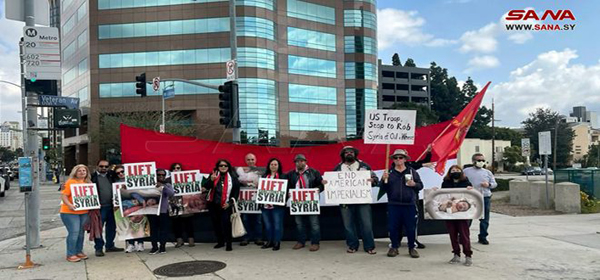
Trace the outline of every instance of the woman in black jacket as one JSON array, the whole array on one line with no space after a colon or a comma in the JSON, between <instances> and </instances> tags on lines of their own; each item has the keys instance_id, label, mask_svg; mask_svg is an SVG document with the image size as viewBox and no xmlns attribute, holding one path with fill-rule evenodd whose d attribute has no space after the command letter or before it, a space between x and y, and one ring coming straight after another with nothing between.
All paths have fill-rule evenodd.
<instances>
[{"instance_id":1,"label":"woman in black jacket","mask_svg":"<svg viewBox=\"0 0 600 280\"><path fill-rule=\"evenodd\" d=\"M273 252L280 249L280 244L283 233L283 221L286 207L284 206L270 205L268 204L263 206L262 213L263 223L265 227L267 242L260 248L265 249L272 247ZM287 179L287 175L282 172L283 168L281 162L277 159L272 157L268 162L263 178L280 179Z\"/></svg>"},{"instance_id":2,"label":"woman in black jacket","mask_svg":"<svg viewBox=\"0 0 600 280\"><path fill-rule=\"evenodd\" d=\"M449 263L454 264L460 263L460 244L463 244L463 252L466 256L465 263L466 267L472 265L472 252L470 242L469 220L447 220L446 225L449 233L454 255L454 256ZM442 183L442 188L463 188L472 189L472 185L465 175L461 167L457 165L450 166L450 168Z\"/></svg>"},{"instance_id":3,"label":"woman in black jacket","mask_svg":"<svg viewBox=\"0 0 600 280\"><path fill-rule=\"evenodd\" d=\"M209 179L204 182L203 187L210 191L208 195L208 207L211 215L213 226L218 242L214 247L216 249L226 246L226 251L232 251L232 227L230 217L232 213L233 199L238 199L240 186L237 176L234 169L228 161L224 159L220 159L216 163L215 167Z\"/></svg>"}]
</instances>

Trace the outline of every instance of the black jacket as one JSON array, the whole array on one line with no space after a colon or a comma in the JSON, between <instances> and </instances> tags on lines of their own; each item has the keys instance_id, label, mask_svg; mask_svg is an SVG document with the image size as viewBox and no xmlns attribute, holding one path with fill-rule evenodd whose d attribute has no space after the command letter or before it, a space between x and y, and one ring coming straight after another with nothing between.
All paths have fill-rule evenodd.
<instances>
[{"instance_id":1,"label":"black jacket","mask_svg":"<svg viewBox=\"0 0 600 280\"><path fill-rule=\"evenodd\" d=\"M321 193L324 189L324 185L323 187L322 180L323 180L321 174L317 170L310 168L306 171L305 175L306 174L308 178L307 188L318 188ZM296 183L298 182L299 178L299 174L296 169L294 169L286 174L287 177L289 181L288 182L288 189L295 189Z\"/></svg>"},{"instance_id":2,"label":"black jacket","mask_svg":"<svg viewBox=\"0 0 600 280\"><path fill-rule=\"evenodd\" d=\"M377 175L373 172L371 170L370 166L364 162L358 160L359 164L359 167L357 171L370 171L370 175L372 180L372 187L377 186L378 184L378 179ZM336 165L333 171L341 171L341 168L343 163L341 162Z\"/></svg>"},{"instance_id":3,"label":"black jacket","mask_svg":"<svg viewBox=\"0 0 600 280\"><path fill-rule=\"evenodd\" d=\"M115 172L110 170L107 173L107 177L111 184L115 182L117 182L117 177ZM96 184L98 184L98 172L93 172L91 176L91 181Z\"/></svg>"},{"instance_id":4,"label":"black jacket","mask_svg":"<svg viewBox=\"0 0 600 280\"><path fill-rule=\"evenodd\" d=\"M442 188L466 188L470 186L472 186L471 182L467 179L456 182L455 183L453 179L446 180L445 178L444 180L441 187Z\"/></svg>"},{"instance_id":5,"label":"black jacket","mask_svg":"<svg viewBox=\"0 0 600 280\"><path fill-rule=\"evenodd\" d=\"M418 198L419 191L423 189L423 184L418 173L412 168L407 166L403 172L400 172L395 169L390 170L388 184L383 180L380 181L379 185L381 189L387 193L388 199L388 204L393 205L415 205ZM406 186L405 177L406 174L412 174L413 180L416 184L414 187L410 187Z\"/></svg>"},{"instance_id":6,"label":"black jacket","mask_svg":"<svg viewBox=\"0 0 600 280\"><path fill-rule=\"evenodd\" d=\"M230 176L232 180L232 188L230 194L230 196L228 202L231 205L233 205L233 201L232 198L236 199L236 201L237 201L239 197L240 183L236 175L234 174L229 174L232 176ZM210 196L210 192L215 191L213 190L214 186L214 181L211 180L210 175L207 180L203 180L202 186L206 189L209 190L209 195L207 196L207 200ZM223 180L217 184L217 187L222 189ZM218 177L217 180L221 180L221 177ZM208 202L211 203L215 203L213 202Z\"/></svg>"}]
</instances>

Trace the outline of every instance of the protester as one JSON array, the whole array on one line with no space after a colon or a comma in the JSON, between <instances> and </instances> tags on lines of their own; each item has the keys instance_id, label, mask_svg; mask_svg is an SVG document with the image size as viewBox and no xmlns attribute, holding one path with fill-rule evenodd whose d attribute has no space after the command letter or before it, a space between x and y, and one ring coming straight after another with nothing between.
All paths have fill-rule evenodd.
<instances>
[{"instance_id":1,"label":"protester","mask_svg":"<svg viewBox=\"0 0 600 280\"><path fill-rule=\"evenodd\" d=\"M469 220L447 220L446 224L449 234L454 255L449 263L453 264L460 263L461 259L461 252L459 243L463 245L463 252L465 255L465 266L472 266L472 253L470 241ZM444 178L441 188L464 188L471 189L473 188L470 182L465 175L461 168L457 165L452 165Z\"/></svg>"},{"instance_id":2,"label":"protester","mask_svg":"<svg viewBox=\"0 0 600 280\"><path fill-rule=\"evenodd\" d=\"M480 219L480 232L478 236L478 243L485 245L489 245L489 241L487 240L490 216L491 198L492 194L490 189L496 188L497 184L494 176L492 172L484 168L485 164L485 159L483 154L479 153L475 153L472 157L473 167L464 168L464 173L472 184L474 188L482 193L484 198L484 219Z\"/></svg>"},{"instance_id":3,"label":"protester","mask_svg":"<svg viewBox=\"0 0 600 280\"><path fill-rule=\"evenodd\" d=\"M144 252L143 238L139 238L137 239L130 239L126 240L127 246L125 250L125 253L130 253L135 251L140 252ZM115 167L115 174L116 178L115 182L124 182L125 180L124 167L120 165L119 165ZM143 196L142 198L139 194L134 193L130 194L137 200L143 200ZM117 208L118 213L115 213L115 215L121 215L120 211ZM128 219L130 218L124 217L124 219ZM144 220L147 217L143 217Z\"/></svg>"},{"instance_id":4,"label":"protester","mask_svg":"<svg viewBox=\"0 0 600 280\"><path fill-rule=\"evenodd\" d=\"M348 246L347 253L354 253L358 250L359 244L357 225L359 226L363 242L364 251L372 255L376 254L374 238L372 227L372 213L370 204L341 204L340 208L344 226L347 246ZM341 161L334 169L334 171L370 171L371 177L370 182L373 186L377 186L377 176L371 170L369 165L358 159L359 150L351 146L345 146L340 153Z\"/></svg>"},{"instance_id":5,"label":"protester","mask_svg":"<svg viewBox=\"0 0 600 280\"><path fill-rule=\"evenodd\" d=\"M153 255L158 253L162 254L166 253L166 243L169 237L170 221L168 210L168 199L174 195L174 191L172 185L166 181L166 170L162 169L156 169L157 181L156 188L162 188L161 193L160 205L159 206L160 211L158 216L154 215L148 215L150 226L150 235L152 246L150 253Z\"/></svg>"},{"instance_id":6,"label":"protester","mask_svg":"<svg viewBox=\"0 0 600 280\"><path fill-rule=\"evenodd\" d=\"M76 211L72 201L71 184L91 183L89 170L86 165L79 164L73 168L63 190L61 192L61 199L60 216L63 223L67 229L68 233L66 240L66 260L70 262L78 262L81 260L89 259L87 255L83 253L84 230L83 227L88 218L88 210L82 210Z\"/></svg>"},{"instance_id":7,"label":"protester","mask_svg":"<svg viewBox=\"0 0 600 280\"><path fill-rule=\"evenodd\" d=\"M256 189L258 185L258 182L264 171L256 166L256 155L250 153L245 156L246 167L238 167L236 171L239 180L242 187L252 188ZM261 214L248 214L246 213L241 215L244 226L247 232L240 244L242 246L247 246L252 240L257 245L264 245L262 238L262 221Z\"/></svg>"},{"instance_id":8,"label":"protester","mask_svg":"<svg viewBox=\"0 0 600 280\"><path fill-rule=\"evenodd\" d=\"M116 234L116 223L114 218L112 198L113 199L112 185L115 177L113 173L109 171L109 162L106 160L98 160L96 172L92 173L91 181L96 184L100 200L101 208L100 210L101 222L104 228L105 236L106 241L101 236L94 239L95 247L95 255L100 257L104 256L103 248L107 252L120 252L125 250L115 246L114 241Z\"/></svg>"},{"instance_id":9,"label":"protester","mask_svg":"<svg viewBox=\"0 0 600 280\"><path fill-rule=\"evenodd\" d=\"M176 243L175 248L183 247L184 241L183 236L185 235L187 238L189 247L195 247L194 232L193 223L194 217L193 219L194 214L187 214L183 215L173 216L171 220L173 225L173 232L176 239ZM182 164L178 163L171 164L170 172L176 172L183 171ZM172 183L170 179L169 177L169 182Z\"/></svg>"},{"instance_id":10,"label":"protester","mask_svg":"<svg viewBox=\"0 0 600 280\"><path fill-rule=\"evenodd\" d=\"M289 181L289 185L288 189L293 188L297 189L312 188L318 188L321 193L324 188L323 184L324 184L321 174L316 170L308 167L306 158L303 154L299 154L294 157L295 165L295 169L289 172L287 175ZM313 252L319 250L320 246L320 240L321 236L320 231L320 226L319 215L296 215L295 219L297 235L297 242L293 247L294 251L305 247L305 243L307 238L306 233L306 224L310 225L310 233L311 245L309 250Z\"/></svg>"},{"instance_id":11,"label":"protester","mask_svg":"<svg viewBox=\"0 0 600 280\"><path fill-rule=\"evenodd\" d=\"M238 200L240 184L231 164L225 158L217 161L209 180L204 180L203 188L210 190L208 197L208 202L209 212L211 216L214 229L218 242L214 247L216 249L226 246L226 251L232 251L232 229L230 217L232 213L233 199Z\"/></svg>"},{"instance_id":12,"label":"protester","mask_svg":"<svg viewBox=\"0 0 600 280\"><path fill-rule=\"evenodd\" d=\"M387 194L388 200L388 224L390 237L392 245L387 254L390 258L398 255L399 241L399 226L401 223L406 230L408 239L409 255L413 258L418 258L419 254L415 249L415 228L417 215L416 208L416 201L418 198L418 193L423 187L419 174L412 168L405 165L406 161L410 158L406 150L397 148L391 156L395 166L390 170L385 170L379 185Z\"/></svg>"},{"instance_id":13,"label":"protester","mask_svg":"<svg viewBox=\"0 0 600 280\"><path fill-rule=\"evenodd\" d=\"M271 248L274 252L280 249L280 244L283 233L283 225L284 215L286 207L285 206L271 205L265 205L262 210L262 216L266 232L267 242L260 248L264 249ZM264 178L281 179L287 179L287 175L282 172L283 168L281 162L275 158L271 158L268 162L265 175L263 175Z\"/></svg>"}]
</instances>

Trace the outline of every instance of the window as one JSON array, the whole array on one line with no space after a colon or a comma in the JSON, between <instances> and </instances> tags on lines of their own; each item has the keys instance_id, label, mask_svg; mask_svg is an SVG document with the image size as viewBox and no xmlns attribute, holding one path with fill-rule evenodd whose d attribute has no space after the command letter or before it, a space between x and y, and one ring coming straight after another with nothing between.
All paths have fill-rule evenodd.
<instances>
[{"instance_id":1,"label":"window","mask_svg":"<svg viewBox=\"0 0 600 280\"><path fill-rule=\"evenodd\" d=\"M78 75L81 75L87 71L88 67L87 62L87 58L84 58L78 65Z\"/></svg>"},{"instance_id":2,"label":"window","mask_svg":"<svg viewBox=\"0 0 600 280\"><path fill-rule=\"evenodd\" d=\"M127 38L136 37L159 36L190 34L197 34L219 32L229 32L229 18L224 17L222 18L216 18L181 20L132 23L120 24L98 25L98 39L104 39Z\"/></svg>"},{"instance_id":3,"label":"window","mask_svg":"<svg viewBox=\"0 0 600 280\"><path fill-rule=\"evenodd\" d=\"M266 38L264 39L274 40L275 34L274 22L266 19L254 17L238 17L236 22L237 32L237 36L255 37Z\"/></svg>"},{"instance_id":4,"label":"window","mask_svg":"<svg viewBox=\"0 0 600 280\"><path fill-rule=\"evenodd\" d=\"M360 62L345 62L345 79L363 79L368 80L377 81L377 73L375 64Z\"/></svg>"},{"instance_id":5,"label":"window","mask_svg":"<svg viewBox=\"0 0 600 280\"><path fill-rule=\"evenodd\" d=\"M73 4L74 0L63 0L61 4L62 8L62 12L65 12L70 5Z\"/></svg>"},{"instance_id":6,"label":"window","mask_svg":"<svg viewBox=\"0 0 600 280\"><path fill-rule=\"evenodd\" d=\"M244 133L243 142L254 144L273 144L270 138L277 137L278 125L278 119L277 94L275 82L271 80L256 78L243 78L238 80L239 86L240 119L242 124L241 128Z\"/></svg>"},{"instance_id":7,"label":"window","mask_svg":"<svg viewBox=\"0 0 600 280\"><path fill-rule=\"evenodd\" d=\"M98 0L98 10L115 9L133 8L140 7L151 7L173 5L191 4L200 3L221 2L225 2L228 0Z\"/></svg>"},{"instance_id":8,"label":"window","mask_svg":"<svg viewBox=\"0 0 600 280\"><path fill-rule=\"evenodd\" d=\"M478 153L480 152L480 148L477 144L477 146L475 146L475 152Z\"/></svg>"},{"instance_id":9,"label":"window","mask_svg":"<svg viewBox=\"0 0 600 280\"><path fill-rule=\"evenodd\" d=\"M73 15L65 22L63 26L62 31L63 36L67 34L74 28L77 18Z\"/></svg>"},{"instance_id":10,"label":"window","mask_svg":"<svg viewBox=\"0 0 600 280\"><path fill-rule=\"evenodd\" d=\"M316 104L333 105L337 105L337 89L334 87L330 87L314 86L295 84L289 84L288 88L289 102L308 103Z\"/></svg>"},{"instance_id":11,"label":"window","mask_svg":"<svg viewBox=\"0 0 600 280\"><path fill-rule=\"evenodd\" d=\"M288 58L288 70L290 74L294 74L314 76L320 77L335 78L336 76L336 61L313 58L289 55Z\"/></svg>"},{"instance_id":12,"label":"window","mask_svg":"<svg viewBox=\"0 0 600 280\"><path fill-rule=\"evenodd\" d=\"M63 52L63 61L68 59L69 58L74 54L77 49L77 43L78 42L74 41L66 47Z\"/></svg>"},{"instance_id":13,"label":"window","mask_svg":"<svg viewBox=\"0 0 600 280\"><path fill-rule=\"evenodd\" d=\"M345 46L345 53L361 53L372 54L377 55L377 41L371 37L355 36L344 36Z\"/></svg>"},{"instance_id":14,"label":"window","mask_svg":"<svg viewBox=\"0 0 600 280\"><path fill-rule=\"evenodd\" d=\"M274 0L237 0L235 5L242 6L252 6L256 7L263 8L273 11L274 9Z\"/></svg>"},{"instance_id":15,"label":"window","mask_svg":"<svg viewBox=\"0 0 600 280\"><path fill-rule=\"evenodd\" d=\"M87 86L78 91L78 94L77 94L80 100L80 103L83 103L88 101L89 99L89 91Z\"/></svg>"},{"instance_id":16,"label":"window","mask_svg":"<svg viewBox=\"0 0 600 280\"><path fill-rule=\"evenodd\" d=\"M337 115L335 114L308 113L305 112L289 112L289 125L291 131L312 131L312 130L337 132Z\"/></svg>"},{"instance_id":17,"label":"window","mask_svg":"<svg viewBox=\"0 0 600 280\"><path fill-rule=\"evenodd\" d=\"M263 68L268 69L275 70L275 53L270 50L258 48L253 48L243 47L238 49L238 67L250 67Z\"/></svg>"},{"instance_id":18,"label":"window","mask_svg":"<svg viewBox=\"0 0 600 280\"><path fill-rule=\"evenodd\" d=\"M288 44L296 46L303 47L318 49L331 51L335 51L335 34L331 34L317 31L303 29L292 27L288 27L287 31L288 33Z\"/></svg>"},{"instance_id":19,"label":"window","mask_svg":"<svg viewBox=\"0 0 600 280\"><path fill-rule=\"evenodd\" d=\"M135 91L136 87L134 82L129 83L101 83L99 86L99 98L105 98L132 97L138 96ZM214 94L219 92L217 90L181 82L168 82L167 85L174 84L175 91L175 95L209 94ZM194 81L218 85L224 83L226 79L204 79L200 80L194 80ZM155 93L153 90L151 85L147 85L147 91L148 95L160 95L160 93Z\"/></svg>"},{"instance_id":20,"label":"window","mask_svg":"<svg viewBox=\"0 0 600 280\"><path fill-rule=\"evenodd\" d=\"M79 35L77 40L79 48L80 48L86 44L88 40L88 33L86 28L80 35Z\"/></svg>"},{"instance_id":21,"label":"window","mask_svg":"<svg viewBox=\"0 0 600 280\"><path fill-rule=\"evenodd\" d=\"M77 12L77 20L80 21L84 18L87 13L87 6L85 1L78 9Z\"/></svg>"},{"instance_id":22,"label":"window","mask_svg":"<svg viewBox=\"0 0 600 280\"><path fill-rule=\"evenodd\" d=\"M377 91L374 89L363 89L359 88L355 89L345 89L346 99L346 136L353 137L359 136L362 130L363 130L364 118L366 110L377 108Z\"/></svg>"},{"instance_id":23,"label":"window","mask_svg":"<svg viewBox=\"0 0 600 280\"><path fill-rule=\"evenodd\" d=\"M78 75L78 68L79 67L75 66L63 74L63 85L66 85L75 79Z\"/></svg>"},{"instance_id":24,"label":"window","mask_svg":"<svg viewBox=\"0 0 600 280\"><path fill-rule=\"evenodd\" d=\"M331 7L324 6L301 1L297 0L287 0L287 9L288 7L287 15L291 17L328 24L335 25L335 9Z\"/></svg>"},{"instance_id":25,"label":"window","mask_svg":"<svg viewBox=\"0 0 600 280\"><path fill-rule=\"evenodd\" d=\"M146 52L126 53L104 54L99 54L99 68L112 68L135 67L169 65L192 64L200 64L225 62L230 59L230 48L213 48L211 49L199 49L166 51ZM185 61L182 57L186 57Z\"/></svg>"},{"instance_id":26,"label":"window","mask_svg":"<svg viewBox=\"0 0 600 280\"><path fill-rule=\"evenodd\" d=\"M344 10L344 27L361 27L370 28L376 31L377 27L377 20L375 14L368 11L362 10Z\"/></svg>"}]
</instances>

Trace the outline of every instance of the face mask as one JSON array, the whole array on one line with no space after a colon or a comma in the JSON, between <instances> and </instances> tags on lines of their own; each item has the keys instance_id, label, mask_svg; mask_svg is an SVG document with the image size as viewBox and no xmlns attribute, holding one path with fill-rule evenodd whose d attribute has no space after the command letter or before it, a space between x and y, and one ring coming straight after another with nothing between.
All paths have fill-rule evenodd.
<instances>
[{"instance_id":1,"label":"face mask","mask_svg":"<svg viewBox=\"0 0 600 280\"><path fill-rule=\"evenodd\" d=\"M461 176L461 172L452 172L450 175L451 178L454 179L459 179Z\"/></svg>"},{"instance_id":2,"label":"face mask","mask_svg":"<svg viewBox=\"0 0 600 280\"><path fill-rule=\"evenodd\" d=\"M476 167L481 168L483 168L485 164L485 162L479 161L475 163Z\"/></svg>"}]
</instances>

